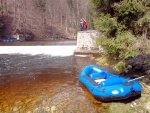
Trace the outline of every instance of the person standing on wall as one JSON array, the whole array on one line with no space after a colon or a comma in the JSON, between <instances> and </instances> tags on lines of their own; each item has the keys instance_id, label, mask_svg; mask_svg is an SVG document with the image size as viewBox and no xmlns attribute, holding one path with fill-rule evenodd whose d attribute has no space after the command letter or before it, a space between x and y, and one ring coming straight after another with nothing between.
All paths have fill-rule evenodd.
<instances>
[{"instance_id":1,"label":"person standing on wall","mask_svg":"<svg viewBox=\"0 0 150 113\"><path fill-rule=\"evenodd\" d=\"M83 31L83 19L81 19L80 24L80 31Z\"/></svg>"},{"instance_id":2,"label":"person standing on wall","mask_svg":"<svg viewBox=\"0 0 150 113\"><path fill-rule=\"evenodd\" d=\"M86 30L87 30L87 23L85 19L83 17L82 21L83 29Z\"/></svg>"}]
</instances>

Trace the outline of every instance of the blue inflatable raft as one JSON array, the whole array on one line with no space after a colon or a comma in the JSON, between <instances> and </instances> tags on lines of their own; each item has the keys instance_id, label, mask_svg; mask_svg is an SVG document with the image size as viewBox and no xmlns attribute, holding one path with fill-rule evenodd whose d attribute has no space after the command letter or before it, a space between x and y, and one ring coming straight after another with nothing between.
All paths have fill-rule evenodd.
<instances>
[{"instance_id":1,"label":"blue inflatable raft","mask_svg":"<svg viewBox=\"0 0 150 113\"><path fill-rule=\"evenodd\" d=\"M19 40L15 39L3 39L2 42L17 42Z\"/></svg>"},{"instance_id":2,"label":"blue inflatable raft","mask_svg":"<svg viewBox=\"0 0 150 113\"><path fill-rule=\"evenodd\" d=\"M82 71L80 72L79 77L79 81L83 84L84 84L94 97L96 99L102 101L107 101L120 100L129 98L135 96L140 96L141 94L141 89L142 91L141 85L137 82L139 81L128 79L129 78L124 78L120 76L112 74L102 68L99 67L94 65L91 65L84 67Z\"/></svg>"}]
</instances>

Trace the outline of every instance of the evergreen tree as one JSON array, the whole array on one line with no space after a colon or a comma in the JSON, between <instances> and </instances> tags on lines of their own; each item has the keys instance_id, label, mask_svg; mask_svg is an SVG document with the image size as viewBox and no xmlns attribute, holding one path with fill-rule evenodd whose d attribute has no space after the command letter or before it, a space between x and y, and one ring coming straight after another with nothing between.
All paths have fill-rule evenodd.
<instances>
[{"instance_id":1,"label":"evergreen tree","mask_svg":"<svg viewBox=\"0 0 150 113\"><path fill-rule=\"evenodd\" d=\"M149 35L150 29L150 1L148 0L89 0L90 2L93 6L93 11L94 11L96 15L93 15L94 19L94 27L101 32L103 32L104 36L100 38L97 39L97 45L102 45L104 49L104 54L108 56L112 56L121 60L124 60L130 57L134 57L142 53L143 54L150 54L150 45L149 47L150 42L149 37L150 39L150 33ZM123 63L119 63L121 64L117 65L118 67L122 64L125 64ZM115 66L116 70L118 69Z\"/></svg>"}]
</instances>

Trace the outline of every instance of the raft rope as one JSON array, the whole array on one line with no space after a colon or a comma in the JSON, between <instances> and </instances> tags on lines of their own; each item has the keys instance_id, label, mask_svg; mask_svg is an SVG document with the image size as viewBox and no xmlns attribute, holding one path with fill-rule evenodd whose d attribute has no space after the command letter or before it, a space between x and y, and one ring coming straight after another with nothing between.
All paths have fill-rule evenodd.
<instances>
[{"instance_id":1,"label":"raft rope","mask_svg":"<svg viewBox=\"0 0 150 113\"><path fill-rule=\"evenodd\" d=\"M146 76L143 76L133 79L126 81L129 82L140 79L145 77Z\"/></svg>"}]
</instances>

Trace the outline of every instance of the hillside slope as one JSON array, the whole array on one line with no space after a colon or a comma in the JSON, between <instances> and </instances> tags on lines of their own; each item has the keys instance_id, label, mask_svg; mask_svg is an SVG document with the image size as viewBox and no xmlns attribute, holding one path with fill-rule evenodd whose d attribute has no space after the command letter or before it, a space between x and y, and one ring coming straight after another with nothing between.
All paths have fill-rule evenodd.
<instances>
[{"instance_id":1,"label":"hillside slope","mask_svg":"<svg viewBox=\"0 0 150 113\"><path fill-rule=\"evenodd\" d=\"M70 38L74 37L76 33L79 29L79 19L86 16L87 6L87 0L1 0L0 7L2 8L1 15L2 20L4 23L3 33L7 38L11 37L17 33L21 34L25 37L34 37L35 40L47 40L63 38Z\"/></svg>"}]
</instances>

